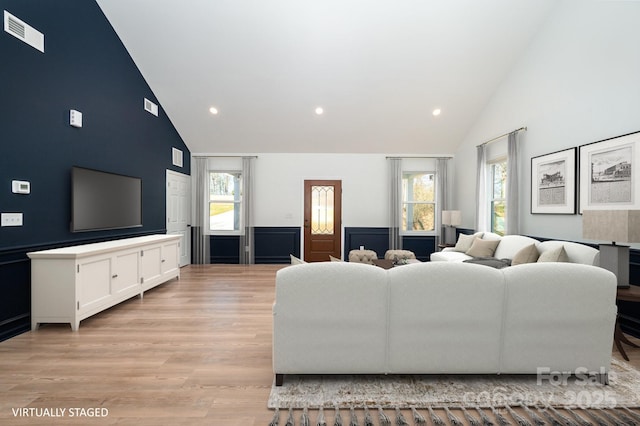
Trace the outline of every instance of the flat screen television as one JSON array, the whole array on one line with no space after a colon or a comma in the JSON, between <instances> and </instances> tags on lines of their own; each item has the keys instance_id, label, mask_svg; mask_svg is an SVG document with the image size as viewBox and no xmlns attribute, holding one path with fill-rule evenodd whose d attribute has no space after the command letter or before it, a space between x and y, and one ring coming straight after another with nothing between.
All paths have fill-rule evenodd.
<instances>
[{"instance_id":1,"label":"flat screen television","mask_svg":"<svg viewBox=\"0 0 640 426\"><path fill-rule=\"evenodd\" d=\"M139 178L80 167L72 167L72 183L71 232L78 232L117 229L129 228L142 226L142 180Z\"/></svg>"}]
</instances>

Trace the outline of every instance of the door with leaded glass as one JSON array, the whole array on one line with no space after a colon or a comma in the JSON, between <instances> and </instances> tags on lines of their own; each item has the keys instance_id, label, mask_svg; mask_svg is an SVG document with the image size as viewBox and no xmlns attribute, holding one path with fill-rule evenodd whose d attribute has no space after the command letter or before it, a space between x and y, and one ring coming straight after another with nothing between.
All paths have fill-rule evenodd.
<instances>
[{"instance_id":1,"label":"door with leaded glass","mask_svg":"<svg viewBox=\"0 0 640 426\"><path fill-rule=\"evenodd\" d=\"M342 193L340 180L305 180L304 185L304 260L308 262L329 261L329 256L340 258L341 254L341 237L342 233L341 220L341 199Z\"/></svg>"}]
</instances>

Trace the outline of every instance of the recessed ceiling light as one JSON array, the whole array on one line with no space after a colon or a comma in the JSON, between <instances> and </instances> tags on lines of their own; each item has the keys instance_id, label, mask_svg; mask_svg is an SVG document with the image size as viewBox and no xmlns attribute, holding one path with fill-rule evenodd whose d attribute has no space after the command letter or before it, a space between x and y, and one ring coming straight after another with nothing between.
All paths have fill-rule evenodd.
<instances>
[{"instance_id":1,"label":"recessed ceiling light","mask_svg":"<svg viewBox=\"0 0 640 426\"><path fill-rule=\"evenodd\" d=\"M214 107L210 107L209 110L210 113L214 115L217 115L218 113L218 109Z\"/></svg>"},{"instance_id":2,"label":"recessed ceiling light","mask_svg":"<svg viewBox=\"0 0 640 426\"><path fill-rule=\"evenodd\" d=\"M441 113L441 109L439 108L435 108L437 109L434 109L432 113L434 117L435 116L439 116Z\"/></svg>"},{"instance_id":3,"label":"recessed ceiling light","mask_svg":"<svg viewBox=\"0 0 640 426\"><path fill-rule=\"evenodd\" d=\"M318 107L315 109L315 113L318 115L322 115L324 112L323 108L322 107Z\"/></svg>"}]
</instances>

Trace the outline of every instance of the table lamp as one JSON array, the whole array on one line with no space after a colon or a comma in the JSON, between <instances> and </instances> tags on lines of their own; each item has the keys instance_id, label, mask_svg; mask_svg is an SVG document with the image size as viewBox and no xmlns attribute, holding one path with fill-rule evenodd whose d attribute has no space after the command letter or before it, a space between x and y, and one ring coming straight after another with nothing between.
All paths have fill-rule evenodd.
<instances>
[{"instance_id":1,"label":"table lamp","mask_svg":"<svg viewBox=\"0 0 640 426\"><path fill-rule=\"evenodd\" d=\"M444 238L444 243L447 245L452 245L456 243L455 230L456 227L461 224L461 212L457 210L443 210L442 213L442 223L445 227Z\"/></svg>"},{"instance_id":2,"label":"table lamp","mask_svg":"<svg viewBox=\"0 0 640 426\"><path fill-rule=\"evenodd\" d=\"M600 267L609 270L617 276L618 288L629 288L629 246L617 244L617 242L629 243L640 242L640 210L583 210L583 237L588 239L612 241L612 244L600 244Z\"/></svg>"}]
</instances>

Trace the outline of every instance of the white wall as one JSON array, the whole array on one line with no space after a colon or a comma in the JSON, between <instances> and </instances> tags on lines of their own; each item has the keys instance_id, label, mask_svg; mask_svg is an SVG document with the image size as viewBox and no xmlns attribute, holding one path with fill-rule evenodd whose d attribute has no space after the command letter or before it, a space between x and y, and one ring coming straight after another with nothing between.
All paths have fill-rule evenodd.
<instances>
[{"instance_id":1,"label":"white wall","mask_svg":"<svg viewBox=\"0 0 640 426\"><path fill-rule=\"evenodd\" d=\"M388 227L388 166L385 154L337 154L315 153L258 153L255 163L254 180L255 178L254 220L255 226L273 227L286 226L302 226L304 207L304 180L322 179L342 181L342 223L344 227ZM209 168L223 170L241 170L241 158L216 157L216 154L205 154L212 157L209 161ZM435 160L410 158L403 160L403 170L412 171L435 171Z\"/></svg>"},{"instance_id":2,"label":"white wall","mask_svg":"<svg viewBox=\"0 0 640 426\"><path fill-rule=\"evenodd\" d=\"M343 227L380 227L387 226L388 213L385 207L388 198L386 161L384 155L338 154L305 154L285 153L271 154L261 153L255 163L255 215L254 220L256 226L301 226L303 221L304 180L317 179L342 180L343 197L342 201Z\"/></svg>"},{"instance_id":3,"label":"white wall","mask_svg":"<svg viewBox=\"0 0 640 426\"><path fill-rule=\"evenodd\" d=\"M521 233L543 237L581 240L581 215L530 215L530 162L533 157L640 130L640 33L636 30L640 17L640 1L622 1L570 0L559 4L503 83L456 152L453 207L463 211L463 226L474 228L476 151L475 146L496 136L527 125L528 131L520 133L520 185Z\"/></svg>"}]
</instances>

